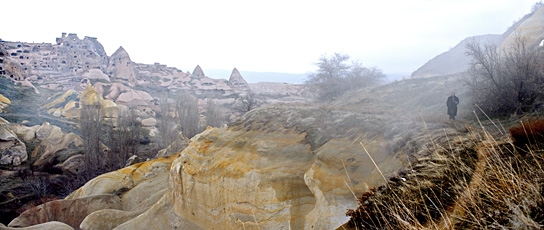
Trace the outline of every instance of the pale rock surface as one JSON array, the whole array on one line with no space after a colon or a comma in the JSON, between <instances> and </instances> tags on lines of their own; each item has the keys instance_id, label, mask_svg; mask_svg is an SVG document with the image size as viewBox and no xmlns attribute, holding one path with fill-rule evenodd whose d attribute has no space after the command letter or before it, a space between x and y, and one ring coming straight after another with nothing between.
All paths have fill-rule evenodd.
<instances>
[{"instance_id":1,"label":"pale rock surface","mask_svg":"<svg viewBox=\"0 0 544 230\"><path fill-rule=\"evenodd\" d=\"M0 95L0 114L4 108L6 108L10 103L11 105L11 101L7 98L1 94Z\"/></svg>"},{"instance_id":2,"label":"pale rock surface","mask_svg":"<svg viewBox=\"0 0 544 230\"><path fill-rule=\"evenodd\" d=\"M110 82L110 78L99 69L88 69L83 75L83 77L90 79L95 79L104 80Z\"/></svg>"},{"instance_id":3,"label":"pale rock surface","mask_svg":"<svg viewBox=\"0 0 544 230\"><path fill-rule=\"evenodd\" d=\"M87 168L84 157L83 152L80 153L82 154L78 154L70 156L63 162L59 164L61 165L56 167L61 168L64 173L68 173L74 175L78 175L85 171Z\"/></svg>"},{"instance_id":4,"label":"pale rock surface","mask_svg":"<svg viewBox=\"0 0 544 230\"><path fill-rule=\"evenodd\" d=\"M157 125L157 122L155 118L145 118L147 119L142 119L141 124L142 126L147 127L153 127Z\"/></svg>"},{"instance_id":5,"label":"pale rock surface","mask_svg":"<svg viewBox=\"0 0 544 230\"><path fill-rule=\"evenodd\" d=\"M40 126L37 126L35 133L36 139L40 141L40 143L31 154L32 159L35 159L34 166L41 169L45 166L48 166L57 161L63 162L73 156L79 154L83 154L83 141L79 135L72 133L65 133L58 127L46 122ZM71 171L77 171L80 169L72 167L81 164L69 161L62 167L66 170Z\"/></svg>"},{"instance_id":6,"label":"pale rock surface","mask_svg":"<svg viewBox=\"0 0 544 230\"><path fill-rule=\"evenodd\" d=\"M75 230L72 227L62 222L56 221L50 221L48 222L47 222L27 227L7 227L4 225L0 223L0 230Z\"/></svg>"},{"instance_id":7,"label":"pale rock surface","mask_svg":"<svg viewBox=\"0 0 544 230\"><path fill-rule=\"evenodd\" d=\"M106 209L122 209L122 201L117 195L97 195L74 200L59 200L51 201L33 208L27 210L18 217L14 219L9 223L8 227L27 227L52 221L58 221L69 225L74 228L77 228L86 216L95 211Z\"/></svg>"},{"instance_id":8,"label":"pale rock surface","mask_svg":"<svg viewBox=\"0 0 544 230\"><path fill-rule=\"evenodd\" d=\"M165 181L168 176L168 172L173 161L178 155L171 155L173 156L160 158L132 165L109 173L103 174L93 179L64 199L76 199L95 195L106 194L115 194L120 192L125 192L136 187L143 188L148 185L152 184L152 188L149 188L149 191L141 191L137 189L127 193L124 195L132 198L139 197L138 199L124 200L124 207L135 207L149 197L155 192L163 189L167 187L167 183L163 184L158 184L152 181ZM126 194L134 193L135 196Z\"/></svg>"},{"instance_id":9,"label":"pale rock surface","mask_svg":"<svg viewBox=\"0 0 544 230\"><path fill-rule=\"evenodd\" d=\"M126 92L124 92L119 95L116 100L116 103L123 104L129 106L148 106L154 98L146 92L138 90L129 90Z\"/></svg>"},{"instance_id":10,"label":"pale rock surface","mask_svg":"<svg viewBox=\"0 0 544 230\"><path fill-rule=\"evenodd\" d=\"M23 79L25 80L19 81L23 87L24 86L29 87L33 89L36 94L40 94L39 90L27 79Z\"/></svg>"},{"instance_id":11,"label":"pale rock surface","mask_svg":"<svg viewBox=\"0 0 544 230\"><path fill-rule=\"evenodd\" d=\"M56 108L60 107L61 104L64 104L68 102L68 101L75 100L78 98L79 94L77 91L73 90L68 90L65 92L60 96L56 98L52 101L42 106L43 109L49 109Z\"/></svg>"},{"instance_id":12,"label":"pale rock surface","mask_svg":"<svg viewBox=\"0 0 544 230\"><path fill-rule=\"evenodd\" d=\"M12 124L12 127L17 136L22 137L22 138L24 142L28 142L33 141L36 137L36 133L37 129L41 126L36 126L30 127L20 124Z\"/></svg>"},{"instance_id":13,"label":"pale rock surface","mask_svg":"<svg viewBox=\"0 0 544 230\"><path fill-rule=\"evenodd\" d=\"M510 49L517 44L520 36L523 38L526 43L527 47L531 47L542 46L542 42L544 37L544 7L540 7L533 15L522 22L514 31L507 35L505 39L500 48L504 50Z\"/></svg>"},{"instance_id":14,"label":"pale rock surface","mask_svg":"<svg viewBox=\"0 0 544 230\"><path fill-rule=\"evenodd\" d=\"M179 133L177 139L166 148L158 151L157 156L156 154L155 158L170 156L174 154L178 153L185 149L189 144L190 140L181 133Z\"/></svg>"},{"instance_id":15,"label":"pale rock surface","mask_svg":"<svg viewBox=\"0 0 544 230\"><path fill-rule=\"evenodd\" d=\"M248 83L247 82L242 76L239 71L235 68L234 68L229 78L228 84L233 87L242 88L246 88L248 87Z\"/></svg>"},{"instance_id":16,"label":"pale rock surface","mask_svg":"<svg viewBox=\"0 0 544 230\"><path fill-rule=\"evenodd\" d=\"M198 64L193 71L192 74L192 75L199 78L201 77L205 77L206 76L203 71L201 67Z\"/></svg>"},{"instance_id":17,"label":"pale rock surface","mask_svg":"<svg viewBox=\"0 0 544 230\"><path fill-rule=\"evenodd\" d=\"M110 60L108 67L106 71L113 79L118 79L126 81L130 84L136 83L137 74L135 69L134 64L131 60L129 55L123 47L121 46L111 55Z\"/></svg>"},{"instance_id":18,"label":"pale rock surface","mask_svg":"<svg viewBox=\"0 0 544 230\"><path fill-rule=\"evenodd\" d=\"M24 162L28 159L28 155L26 151L26 147L25 143L20 140L9 122L4 119L0 117L0 164L5 165L19 165Z\"/></svg>"}]
</instances>

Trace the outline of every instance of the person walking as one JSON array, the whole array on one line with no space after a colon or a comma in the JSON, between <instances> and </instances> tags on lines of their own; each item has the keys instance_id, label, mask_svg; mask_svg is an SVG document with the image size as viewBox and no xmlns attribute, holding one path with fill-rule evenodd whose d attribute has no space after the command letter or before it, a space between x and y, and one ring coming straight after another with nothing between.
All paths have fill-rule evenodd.
<instances>
[{"instance_id":1,"label":"person walking","mask_svg":"<svg viewBox=\"0 0 544 230\"><path fill-rule=\"evenodd\" d=\"M446 103L447 105L447 113L449 116L449 120L455 120L455 116L457 115L457 106L459 103L459 98L455 96L455 93L453 92L452 91L451 96L449 96Z\"/></svg>"}]
</instances>

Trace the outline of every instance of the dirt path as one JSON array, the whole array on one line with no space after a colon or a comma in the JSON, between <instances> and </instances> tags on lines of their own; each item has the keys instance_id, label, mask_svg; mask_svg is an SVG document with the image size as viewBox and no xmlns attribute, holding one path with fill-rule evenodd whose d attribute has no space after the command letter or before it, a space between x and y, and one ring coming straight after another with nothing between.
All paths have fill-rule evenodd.
<instances>
[{"instance_id":1,"label":"dirt path","mask_svg":"<svg viewBox=\"0 0 544 230\"><path fill-rule=\"evenodd\" d=\"M458 222L458 220L464 218L465 214L464 204L468 204L473 196L473 195L479 188L482 183L484 172L487 165L488 159L493 150L492 144L487 141L483 141L476 149L478 158L474 171L472 178L465 190L460 194L456 202L454 203L453 210L445 215L440 222L437 228L442 230L449 229L453 229Z\"/></svg>"}]
</instances>

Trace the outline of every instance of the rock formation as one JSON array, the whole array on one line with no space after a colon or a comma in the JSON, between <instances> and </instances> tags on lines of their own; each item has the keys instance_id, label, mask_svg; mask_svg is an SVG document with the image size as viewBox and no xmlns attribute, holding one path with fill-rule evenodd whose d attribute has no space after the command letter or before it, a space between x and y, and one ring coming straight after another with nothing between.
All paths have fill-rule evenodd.
<instances>
[{"instance_id":1,"label":"rock formation","mask_svg":"<svg viewBox=\"0 0 544 230\"><path fill-rule=\"evenodd\" d=\"M201 67L198 64L193 71L192 74L192 75L196 77L204 77L206 76L203 71Z\"/></svg>"},{"instance_id":2,"label":"rock formation","mask_svg":"<svg viewBox=\"0 0 544 230\"><path fill-rule=\"evenodd\" d=\"M12 128L10 123L4 119L0 117L0 165L19 165L27 160L28 156L26 151L26 147L25 143L20 140Z\"/></svg>"},{"instance_id":3,"label":"rock formation","mask_svg":"<svg viewBox=\"0 0 544 230\"><path fill-rule=\"evenodd\" d=\"M354 196L384 182L381 172L386 177L400 168L410 154L426 148L428 129L454 134L456 130L446 124L427 119L442 114L443 98L432 95L440 95L446 88L455 90L460 96L464 95L463 87L456 78L446 77L425 79L411 79L362 92L354 92L327 106L293 104L273 105L251 111L235 122L224 128L210 128L192 138L187 148L178 154L138 164L97 177L66 198L70 200L85 199L99 195L116 195L122 200L122 208L100 210L87 215L80 226L84 228L98 227L112 229L138 229L150 226L166 229L178 228L203 229L333 229L346 222L345 210L357 206ZM465 104L459 104L460 118L469 112ZM428 120L424 123L420 121L420 116Z\"/></svg>"},{"instance_id":4,"label":"rock formation","mask_svg":"<svg viewBox=\"0 0 544 230\"><path fill-rule=\"evenodd\" d=\"M128 54L123 47L120 47L111 55L108 67L106 71L111 77L113 79L119 79L127 82L131 84L136 84L136 71L133 63L130 58Z\"/></svg>"},{"instance_id":5,"label":"rock formation","mask_svg":"<svg viewBox=\"0 0 544 230\"><path fill-rule=\"evenodd\" d=\"M233 87L246 87L249 85L241 75L239 71L235 68L234 68L229 78L229 85Z\"/></svg>"},{"instance_id":6,"label":"rock formation","mask_svg":"<svg viewBox=\"0 0 544 230\"><path fill-rule=\"evenodd\" d=\"M509 49L513 46L517 44L520 37L524 39L526 46L532 48L540 46L544 46L544 43L541 41L544 41L544 30L543 26L544 18L544 7L541 7L533 13L530 17L525 20L522 20L518 26L510 33L505 35L507 35L504 41L499 48L504 49Z\"/></svg>"},{"instance_id":7,"label":"rock formation","mask_svg":"<svg viewBox=\"0 0 544 230\"><path fill-rule=\"evenodd\" d=\"M10 103L11 105L11 101L3 95L1 93L0 96L0 114L4 108L6 108Z\"/></svg>"}]
</instances>

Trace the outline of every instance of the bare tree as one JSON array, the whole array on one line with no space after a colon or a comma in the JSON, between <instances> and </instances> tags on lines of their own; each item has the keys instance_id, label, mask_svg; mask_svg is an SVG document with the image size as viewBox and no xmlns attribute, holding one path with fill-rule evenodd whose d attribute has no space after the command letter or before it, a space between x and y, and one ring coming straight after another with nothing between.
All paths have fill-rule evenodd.
<instances>
[{"instance_id":1,"label":"bare tree","mask_svg":"<svg viewBox=\"0 0 544 230\"><path fill-rule=\"evenodd\" d=\"M198 106L198 99L187 93L183 92L178 95L176 99L175 112L176 117L180 126L181 131L186 137L190 138L197 134L201 131L199 115Z\"/></svg>"},{"instance_id":2,"label":"bare tree","mask_svg":"<svg viewBox=\"0 0 544 230\"><path fill-rule=\"evenodd\" d=\"M86 101L81 101L80 122L80 126L81 130L82 138L84 142L84 151L85 149L84 159L87 169L85 172L85 178L90 179L100 174L103 170L101 166L102 165L100 161L101 157L100 148L100 129L102 118L102 113L101 115L102 108L100 102L97 100L90 100Z\"/></svg>"},{"instance_id":3,"label":"bare tree","mask_svg":"<svg viewBox=\"0 0 544 230\"><path fill-rule=\"evenodd\" d=\"M373 86L383 82L385 76L378 68L364 68L360 62L356 61L349 62L350 56L345 54L336 53L330 56L322 55L316 64L318 68L317 72L310 74L306 83L310 87L315 91L319 100L324 101L334 100L347 91Z\"/></svg>"},{"instance_id":4,"label":"bare tree","mask_svg":"<svg viewBox=\"0 0 544 230\"><path fill-rule=\"evenodd\" d=\"M129 157L136 154L140 139L145 135L145 131L140 125L136 118L137 118L133 109L128 111L119 111L116 118L112 118L103 126L105 130L105 138L101 141L108 146L110 150L107 156L103 161L106 166L105 171L112 171L123 167Z\"/></svg>"},{"instance_id":5,"label":"bare tree","mask_svg":"<svg viewBox=\"0 0 544 230\"><path fill-rule=\"evenodd\" d=\"M471 91L473 101L487 113L494 115L520 114L527 111L532 111L542 105L542 87L544 86L542 58L538 49L528 47L524 38L517 36L512 46L508 47L504 50L499 50L498 46L487 44L482 45L475 42L467 44L467 54L473 58L465 82Z\"/></svg>"},{"instance_id":6,"label":"bare tree","mask_svg":"<svg viewBox=\"0 0 544 230\"><path fill-rule=\"evenodd\" d=\"M177 121L174 117L174 106L171 99L169 98L169 94L166 94L159 98L159 103L160 111L157 115L158 125L157 127L161 136L159 143L159 148L162 149L167 147L176 140L180 131Z\"/></svg>"},{"instance_id":7,"label":"bare tree","mask_svg":"<svg viewBox=\"0 0 544 230\"><path fill-rule=\"evenodd\" d=\"M206 126L216 127L220 127L223 123L224 121L223 116L218 106L214 103L212 99L207 99L206 118Z\"/></svg>"},{"instance_id":8,"label":"bare tree","mask_svg":"<svg viewBox=\"0 0 544 230\"><path fill-rule=\"evenodd\" d=\"M245 113L254 109L260 106L265 103L266 103L266 100L255 93L251 90L247 90L247 94L239 97L240 103L238 107L238 111Z\"/></svg>"}]
</instances>

